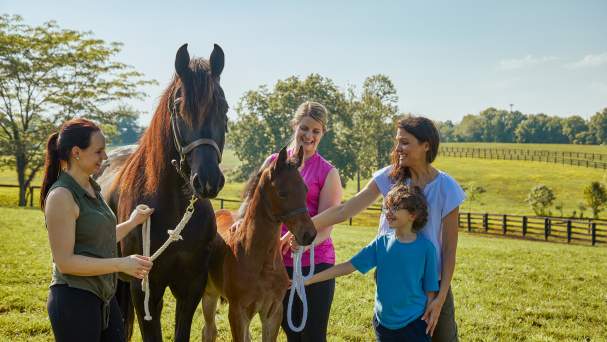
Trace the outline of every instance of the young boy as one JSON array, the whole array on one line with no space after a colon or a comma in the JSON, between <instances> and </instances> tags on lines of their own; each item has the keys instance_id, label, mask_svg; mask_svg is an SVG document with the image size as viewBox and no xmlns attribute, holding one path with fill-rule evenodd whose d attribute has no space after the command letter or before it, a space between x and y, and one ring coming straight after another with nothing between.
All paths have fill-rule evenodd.
<instances>
[{"instance_id":1,"label":"young boy","mask_svg":"<svg viewBox=\"0 0 607 342\"><path fill-rule=\"evenodd\" d=\"M418 233L427 222L427 207L423 195L418 188L412 189L404 185L397 185L387 194L385 202L386 218L394 232L386 235L381 235L364 248L349 261L332 267L311 277L306 281L306 285L349 274L356 270L364 274L376 266L376 280L375 311L373 323L377 341L429 341L426 322L421 319L427 303L433 299L439 289L435 252L432 243Z\"/></svg>"}]
</instances>

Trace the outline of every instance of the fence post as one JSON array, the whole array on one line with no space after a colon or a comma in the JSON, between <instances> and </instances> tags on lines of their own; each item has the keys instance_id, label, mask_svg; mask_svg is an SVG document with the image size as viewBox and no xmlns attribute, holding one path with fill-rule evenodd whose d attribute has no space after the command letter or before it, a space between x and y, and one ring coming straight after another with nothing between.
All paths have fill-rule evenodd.
<instances>
[{"instance_id":1,"label":"fence post","mask_svg":"<svg viewBox=\"0 0 607 342\"><path fill-rule=\"evenodd\" d=\"M467 214L467 218L468 232L471 232L472 231L471 222L471 214L469 211Z\"/></svg>"},{"instance_id":2,"label":"fence post","mask_svg":"<svg viewBox=\"0 0 607 342\"><path fill-rule=\"evenodd\" d=\"M567 223L567 242L569 243L571 242L572 234L572 224L571 220L568 220Z\"/></svg>"},{"instance_id":3,"label":"fence post","mask_svg":"<svg viewBox=\"0 0 607 342\"><path fill-rule=\"evenodd\" d=\"M34 188L30 186L29 188L30 196L30 207L33 207L34 192Z\"/></svg>"},{"instance_id":4,"label":"fence post","mask_svg":"<svg viewBox=\"0 0 607 342\"><path fill-rule=\"evenodd\" d=\"M483 227L486 233L488 230L488 215L486 212L483 216Z\"/></svg>"},{"instance_id":5,"label":"fence post","mask_svg":"<svg viewBox=\"0 0 607 342\"><path fill-rule=\"evenodd\" d=\"M550 220L549 218L545 218L544 221L544 230L545 240L548 240L548 237L550 233Z\"/></svg>"},{"instance_id":6,"label":"fence post","mask_svg":"<svg viewBox=\"0 0 607 342\"><path fill-rule=\"evenodd\" d=\"M503 235L506 235L507 231L507 215L503 215L502 223L502 227Z\"/></svg>"},{"instance_id":7,"label":"fence post","mask_svg":"<svg viewBox=\"0 0 607 342\"><path fill-rule=\"evenodd\" d=\"M525 237L527 232L527 223L528 219L527 216L523 216L522 230L522 234L524 238Z\"/></svg>"},{"instance_id":8,"label":"fence post","mask_svg":"<svg viewBox=\"0 0 607 342\"><path fill-rule=\"evenodd\" d=\"M224 209L224 200L222 199L220 199L220 208L223 209Z\"/></svg>"},{"instance_id":9,"label":"fence post","mask_svg":"<svg viewBox=\"0 0 607 342\"><path fill-rule=\"evenodd\" d=\"M352 217L350 217L349 220L349 225L352 226Z\"/></svg>"},{"instance_id":10,"label":"fence post","mask_svg":"<svg viewBox=\"0 0 607 342\"><path fill-rule=\"evenodd\" d=\"M591 226L592 241L592 245L593 247L596 243L596 222L593 222Z\"/></svg>"}]
</instances>

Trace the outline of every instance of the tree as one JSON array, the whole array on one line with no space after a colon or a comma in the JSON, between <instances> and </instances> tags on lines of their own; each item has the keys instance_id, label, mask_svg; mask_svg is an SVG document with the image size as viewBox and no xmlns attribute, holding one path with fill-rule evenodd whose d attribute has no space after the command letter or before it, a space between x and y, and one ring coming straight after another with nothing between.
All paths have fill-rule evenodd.
<instances>
[{"instance_id":1,"label":"tree","mask_svg":"<svg viewBox=\"0 0 607 342\"><path fill-rule=\"evenodd\" d=\"M590 135L594 138L595 142L599 144L607 144L607 108L605 108L600 112L598 112L590 118L588 126Z\"/></svg>"},{"instance_id":2,"label":"tree","mask_svg":"<svg viewBox=\"0 0 607 342\"><path fill-rule=\"evenodd\" d=\"M516 141L520 143L564 143L568 142L568 138L563 133L561 118L555 117L550 117L545 114L538 114L534 115L528 115L527 119L520 123L515 132L516 136Z\"/></svg>"},{"instance_id":3,"label":"tree","mask_svg":"<svg viewBox=\"0 0 607 342\"><path fill-rule=\"evenodd\" d=\"M397 117L398 109L397 105L398 99L394 85L387 76L379 74L368 77L364 82L361 95L359 100L350 101L351 105L352 120L351 141L356 152L355 157L355 162L359 176L366 177L370 176L373 171L381 168L390 163L390 153L394 145L393 140L395 133L395 124ZM352 88L349 98L356 97Z\"/></svg>"},{"instance_id":4,"label":"tree","mask_svg":"<svg viewBox=\"0 0 607 342\"><path fill-rule=\"evenodd\" d=\"M599 182L593 182L584 189L584 194L585 204L592 209L593 214L593 218L597 219L599 218L599 214L604 208L607 203L607 191L604 185Z\"/></svg>"},{"instance_id":5,"label":"tree","mask_svg":"<svg viewBox=\"0 0 607 342\"><path fill-rule=\"evenodd\" d=\"M569 143L580 144L584 144L585 140L581 134L588 131L588 126L585 120L581 116L575 115L563 119L562 123L562 127L563 133L568 139Z\"/></svg>"},{"instance_id":6,"label":"tree","mask_svg":"<svg viewBox=\"0 0 607 342\"><path fill-rule=\"evenodd\" d=\"M473 203L480 200L481 195L486 192L486 189L475 182L468 182L470 183L464 185L463 188L465 190L467 197L468 207L468 211L471 212L471 208Z\"/></svg>"},{"instance_id":7,"label":"tree","mask_svg":"<svg viewBox=\"0 0 607 342\"><path fill-rule=\"evenodd\" d=\"M458 138L455 138L459 141L468 142L477 142L482 141L482 137L483 131L481 121L477 115L469 114L464 116L461 122L456 126L454 130L454 135Z\"/></svg>"},{"instance_id":8,"label":"tree","mask_svg":"<svg viewBox=\"0 0 607 342\"><path fill-rule=\"evenodd\" d=\"M241 166L237 169L233 175L238 180L246 179L251 173L258 169L267 156L290 142L293 132L290 122L298 106L305 101L316 101L324 105L329 112L328 129L319 146L319 152L340 170L341 175L347 179L351 179L355 171L355 165L351 162L354 158L354 152L351 147L351 143L345 133L345 128L352 125L345 98L331 80L316 74L312 74L303 79L293 76L277 82L271 91L265 86L261 86L256 90L248 91L240 100L236 108L237 120L230 125L229 139L235 148L235 153L242 162Z\"/></svg>"},{"instance_id":9,"label":"tree","mask_svg":"<svg viewBox=\"0 0 607 342\"><path fill-rule=\"evenodd\" d=\"M111 112L115 116L116 128L116 134L110 137L110 142L114 145L127 145L137 143L144 129L138 124L137 119L142 113L129 106L121 105Z\"/></svg>"},{"instance_id":10,"label":"tree","mask_svg":"<svg viewBox=\"0 0 607 342\"><path fill-rule=\"evenodd\" d=\"M552 189L544 185L540 184L531 189L525 201L529 204L534 211L536 215L543 216L550 215L550 212L546 212L546 209L550 207L553 203L556 198Z\"/></svg>"},{"instance_id":11,"label":"tree","mask_svg":"<svg viewBox=\"0 0 607 342\"><path fill-rule=\"evenodd\" d=\"M444 122L436 121L436 126L439 131L440 137L440 141L443 142L453 142L457 141L456 137L454 134L455 125L454 124L451 120L448 120Z\"/></svg>"},{"instance_id":12,"label":"tree","mask_svg":"<svg viewBox=\"0 0 607 342\"><path fill-rule=\"evenodd\" d=\"M16 169L19 186L19 205L25 205L25 192L38 172L43 167L46 138L64 120L78 116L85 116L102 124L114 125L112 114L101 109L106 105L125 98L141 98L144 94L137 91L137 87L151 82L142 79L142 75L126 65L112 60L113 56L119 52L121 47L120 43L109 43L91 37L91 33L62 29L53 21L35 27L26 25L20 16L5 15L0 16L0 116L0 155L12 157L2 159L4 163Z\"/></svg>"}]
</instances>

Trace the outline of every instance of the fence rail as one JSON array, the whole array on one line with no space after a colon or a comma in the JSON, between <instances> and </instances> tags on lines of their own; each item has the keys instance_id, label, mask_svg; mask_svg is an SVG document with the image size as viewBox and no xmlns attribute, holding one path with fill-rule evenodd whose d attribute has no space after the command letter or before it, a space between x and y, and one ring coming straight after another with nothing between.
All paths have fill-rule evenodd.
<instances>
[{"instance_id":1,"label":"fence rail","mask_svg":"<svg viewBox=\"0 0 607 342\"><path fill-rule=\"evenodd\" d=\"M555 217L548 217L479 213L464 212L459 215L458 223L460 228L472 232L540 240L571 243L595 245L607 245L607 220L590 220Z\"/></svg>"},{"instance_id":2,"label":"fence rail","mask_svg":"<svg viewBox=\"0 0 607 342\"><path fill-rule=\"evenodd\" d=\"M540 240L559 242L590 245L594 246L599 245L607 246L607 220L579 219L571 218L516 215L466 212L460 212L458 219L459 228L468 232ZM210 200L215 204L219 204L220 209L226 208L226 204L235 204L229 206L233 208L237 207L242 203L240 199L218 198ZM32 186L28 188L27 197L29 205L33 207L34 190L41 188L37 186ZM378 206L371 206L366 211L380 213L382 209ZM18 188L18 185L10 184L0 184L0 188ZM353 219L350 217L349 224L353 225Z\"/></svg>"},{"instance_id":3,"label":"fence rail","mask_svg":"<svg viewBox=\"0 0 607 342\"><path fill-rule=\"evenodd\" d=\"M476 158L485 159L535 161L582 167L601 169L607 169L607 154L578 152L515 149L459 147L441 146L438 153L443 156L463 158Z\"/></svg>"}]
</instances>

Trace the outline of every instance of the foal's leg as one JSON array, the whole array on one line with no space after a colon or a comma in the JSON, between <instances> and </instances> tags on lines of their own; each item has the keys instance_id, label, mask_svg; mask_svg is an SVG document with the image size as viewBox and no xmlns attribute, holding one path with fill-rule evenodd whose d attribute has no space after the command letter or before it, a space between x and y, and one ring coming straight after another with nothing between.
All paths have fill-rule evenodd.
<instances>
[{"instance_id":1,"label":"foal's leg","mask_svg":"<svg viewBox=\"0 0 607 342\"><path fill-rule=\"evenodd\" d=\"M281 324L282 318L283 313L282 300L278 300L270 305L260 317L262 325L262 341L267 342L272 342L277 340L277 338Z\"/></svg>"},{"instance_id":2,"label":"foal's leg","mask_svg":"<svg viewBox=\"0 0 607 342\"><path fill-rule=\"evenodd\" d=\"M167 285L150 282L149 310L152 317L152 321L146 321L144 318L145 314L144 305L144 293L141 288L141 281L137 280L135 281L131 281L131 292L141 334L143 342L149 342L162 341L162 334L160 322L163 304L163 297L166 286Z\"/></svg>"},{"instance_id":3,"label":"foal's leg","mask_svg":"<svg viewBox=\"0 0 607 342\"><path fill-rule=\"evenodd\" d=\"M202 340L206 342L212 342L216 341L217 335L217 329L216 325L215 318L219 297L213 294L208 293L208 289L203 296L202 303L202 307L204 319L203 336Z\"/></svg>"},{"instance_id":4,"label":"foal's leg","mask_svg":"<svg viewBox=\"0 0 607 342\"><path fill-rule=\"evenodd\" d=\"M249 328L251 320L253 315L248 313L247 312L246 308L240 306L236 303L229 303L229 311L228 315L232 336L234 342L251 342Z\"/></svg>"},{"instance_id":5,"label":"foal's leg","mask_svg":"<svg viewBox=\"0 0 607 342\"><path fill-rule=\"evenodd\" d=\"M186 277L182 278L170 287L176 299L175 332L175 342L185 341L189 341L193 316L196 309L201 300L207 280L207 274L206 273L194 278Z\"/></svg>"}]
</instances>

